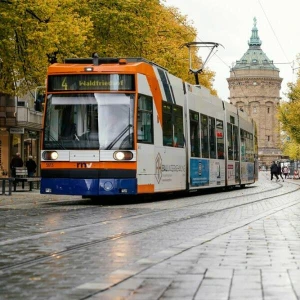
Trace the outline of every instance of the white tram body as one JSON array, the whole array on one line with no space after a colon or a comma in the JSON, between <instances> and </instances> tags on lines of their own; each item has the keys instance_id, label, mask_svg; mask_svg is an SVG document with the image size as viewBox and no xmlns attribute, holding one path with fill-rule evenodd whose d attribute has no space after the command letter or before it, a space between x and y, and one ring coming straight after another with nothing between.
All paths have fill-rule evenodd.
<instances>
[{"instance_id":1,"label":"white tram body","mask_svg":"<svg viewBox=\"0 0 300 300\"><path fill-rule=\"evenodd\" d=\"M256 145L255 125L252 119L234 106L210 94L209 89L184 82L159 66L140 58L99 60L96 64L91 60L85 59L71 60L63 64L55 64L49 67L47 85L41 170L41 193L93 196L128 194L149 194L161 192L189 191L210 188L251 184L257 179ZM105 128L112 118L115 123L114 130ZM73 131L69 128L73 123Z\"/></svg>"}]
</instances>

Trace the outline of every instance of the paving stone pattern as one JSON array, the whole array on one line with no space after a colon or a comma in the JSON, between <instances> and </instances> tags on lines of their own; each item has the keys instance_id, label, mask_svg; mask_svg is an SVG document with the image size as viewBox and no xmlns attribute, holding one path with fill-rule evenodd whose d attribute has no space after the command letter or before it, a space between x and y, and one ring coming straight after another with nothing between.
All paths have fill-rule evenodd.
<instances>
[{"instance_id":1,"label":"paving stone pattern","mask_svg":"<svg viewBox=\"0 0 300 300\"><path fill-rule=\"evenodd\" d=\"M9 266L42 256L52 254L51 258L2 270L0 274L0 298L7 299L125 299L151 300L181 299L224 299L228 300L239 299L285 299L300 299L300 202L299 181L289 180L283 183L270 182L268 173L261 173L260 181L251 188L224 193L203 195L153 203L145 203L102 207L88 204L71 204L81 200L77 197L58 197L46 198L36 193L32 194L24 193L11 200L4 196L0 197L0 220L3 225L0 234L0 267ZM136 234L129 234L135 230L140 230L169 221L169 225ZM88 247L77 248L73 251L66 251L71 247L89 242L96 242ZM97 240L104 239L112 236L116 239L96 244ZM179 223L171 221L189 216ZM267 195L268 200L258 201ZM129 235L120 238L123 232ZM240 203L245 205L232 208Z\"/></svg>"}]
</instances>

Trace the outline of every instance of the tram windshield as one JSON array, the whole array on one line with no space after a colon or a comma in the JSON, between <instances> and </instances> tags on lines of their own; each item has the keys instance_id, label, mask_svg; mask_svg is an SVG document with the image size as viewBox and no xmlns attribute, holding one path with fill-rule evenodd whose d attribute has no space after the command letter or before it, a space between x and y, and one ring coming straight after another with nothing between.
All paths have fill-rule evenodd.
<instances>
[{"instance_id":1,"label":"tram windshield","mask_svg":"<svg viewBox=\"0 0 300 300\"><path fill-rule=\"evenodd\" d=\"M134 94L112 94L94 93L92 94L61 94L49 95L45 114L44 149L52 150L53 149L99 149L103 150L118 149L133 149Z\"/></svg>"}]
</instances>

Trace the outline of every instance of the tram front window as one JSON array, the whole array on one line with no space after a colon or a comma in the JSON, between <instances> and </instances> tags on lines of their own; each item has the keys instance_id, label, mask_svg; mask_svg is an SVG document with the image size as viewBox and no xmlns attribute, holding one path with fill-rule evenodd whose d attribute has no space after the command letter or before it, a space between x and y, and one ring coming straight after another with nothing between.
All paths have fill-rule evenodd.
<instances>
[{"instance_id":1,"label":"tram front window","mask_svg":"<svg viewBox=\"0 0 300 300\"><path fill-rule=\"evenodd\" d=\"M104 150L115 149L133 149L133 127L134 95L116 94L73 94L53 95L49 97L46 109L45 125L44 146L45 149L100 149Z\"/></svg>"}]
</instances>

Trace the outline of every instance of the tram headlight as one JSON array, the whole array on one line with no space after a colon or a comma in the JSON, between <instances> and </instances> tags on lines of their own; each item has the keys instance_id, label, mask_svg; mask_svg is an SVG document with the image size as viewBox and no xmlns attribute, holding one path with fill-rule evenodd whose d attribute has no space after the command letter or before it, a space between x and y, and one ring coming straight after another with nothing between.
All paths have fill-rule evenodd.
<instances>
[{"instance_id":1,"label":"tram headlight","mask_svg":"<svg viewBox=\"0 0 300 300\"><path fill-rule=\"evenodd\" d=\"M58 157L58 153L55 151L44 151L42 155L42 158L45 160L56 160Z\"/></svg>"},{"instance_id":2,"label":"tram headlight","mask_svg":"<svg viewBox=\"0 0 300 300\"><path fill-rule=\"evenodd\" d=\"M113 155L114 159L119 161L122 160L130 160L134 157L133 156L132 152L128 151L115 151Z\"/></svg>"}]
</instances>

